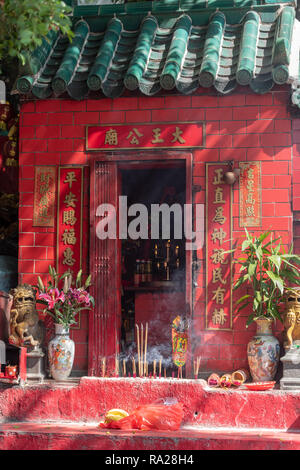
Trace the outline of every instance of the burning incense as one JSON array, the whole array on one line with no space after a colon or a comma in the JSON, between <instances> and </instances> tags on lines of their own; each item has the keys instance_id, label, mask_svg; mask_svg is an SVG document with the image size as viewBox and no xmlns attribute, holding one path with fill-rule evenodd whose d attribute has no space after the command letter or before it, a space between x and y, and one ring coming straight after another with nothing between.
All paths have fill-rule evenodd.
<instances>
[{"instance_id":1,"label":"burning incense","mask_svg":"<svg viewBox=\"0 0 300 470\"><path fill-rule=\"evenodd\" d=\"M127 360L123 359L123 377L126 377L126 361Z\"/></svg>"},{"instance_id":2,"label":"burning incense","mask_svg":"<svg viewBox=\"0 0 300 470\"><path fill-rule=\"evenodd\" d=\"M136 375L136 367L135 358L132 358L132 368L133 376L135 379Z\"/></svg>"},{"instance_id":3,"label":"burning incense","mask_svg":"<svg viewBox=\"0 0 300 470\"><path fill-rule=\"evenodd\" d=\"M199 356L193 361L194 367L194 374L196 380L198 378L200 363L200 358Z\"/></svg>"},{"instance_id":4,"label":"burning incense","mask_svg":"<svg viewBox=\"0 0 300 470\"><path fill-rule=\"evenodd\" d=\"M154 360L153 363L153 375L155 379L156 377L156 360Z\"/></svg>"},{"instance_id":5,"label":"burning incense","mask_svg":"<svg viewBox=\"0 0 300 470\"><path fill-rule=\"evenodd\" d=\"M159 378L161 378L161 370L162 364L162 360L160 357L159 364Z\"/></svg>"},{"instance_id":6,"label":"burning incense","mask_svg":"<svg viewBox=\"0 0 300 470\"><path fill-rule=\"evenodd\" d=\"M143 343L144 337L143 339L144 333L144 328L142 323L141 326L141 371L143 376L144 374L144 354Z\"/></svg>"},{"instance_id":7,"label":"burning incense","mask_svg":"<svg viewBox=\"0 0 300 470\"><path fill-rule=\"evenodd\" d=\"M105 377L106 367L106 358L104 358L106 357L102 358L102 377Z\"/></svg>"},{"instance_id":8,"label":"burning incense","mask_svg":"<svg viewBox=\"0 0 300 470\"><path fill-rule=\"evenodd\" d=\"M140 361L141 363L140 352L140 342L139 331L139 327L136 323L137 335L137 349L138 357L138 361L139 377L141 374L141 366Z\"/></svg>"},{"instance_id":9,"label":"burning incense","mask_svg":"<svg viewBox=\"0 0 300 470\"><path fill-rule=\"evenodd\" d=\"M146 370L147 366L146 367L147 361L147 349L148 333L148 323L146 323L145 336L144 354L145 367L144 368L144 373L146 376L146 371L148 374L148 370L147 372Z\"/></svg>"},{"instance_id":10,"label":"burning incense","mask_svg":"<svg viewBox=\"0 0 300 470\"><path fill-rule=\"evenodd\" d=\"M182 375L182 366L179 366L178 368L178 372L177 376L178 380L180 378L181 380L183 376Z\"/></svg>"},{"instance_id":11,"label":"burning incense","mask_svg":"<svg viewBox=\"0 0 300 470\"><path fill-rule=\"evenodd\" d=\"M164 367L164 378L166 378L166 367Z\"/></svg>"},{"instance_id":12,"label":"burning incense","mask_svg":"<svg viewBox=\"0 0 300 470\"><path fill-rule=\"evenodd\" d=\"M139 376L146 376L148 373L147 353L148 335L148 323L146 323L145 332L145 338L144 335L144 325L140 324L141 332L138 325L136 323L137 337L137 344L138 360Z\"/></svg>"},{"instance_id":13,"label":"burning incense","mask_svg":"<svg viewBox=\"0 0 300 470\"><path fill-rule=\"evenodd\" d=\"M197 378L198 378L199 371L200 365L200 357L197 357L197 370L196 368Z\"/></svg>"},{"instance_id":14,"label":"burning incense","mask_svg":"<svg viewBox=\"0 0 300 470\"><path fill-rule=\"evenodd\" d=\"M118 377L119 375L119 361L116 353L115 358L115 376Z\"/></svg>"}]
</instances>

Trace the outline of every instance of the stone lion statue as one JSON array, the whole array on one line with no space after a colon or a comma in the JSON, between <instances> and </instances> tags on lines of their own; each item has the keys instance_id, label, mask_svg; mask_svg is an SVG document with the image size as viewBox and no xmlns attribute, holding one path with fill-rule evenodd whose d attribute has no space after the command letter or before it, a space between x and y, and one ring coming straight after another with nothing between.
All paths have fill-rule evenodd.
<instances>
[{"instance_id":1,"label":"stone lion statue","mask_svg":"<svg viewBox=\"0 0 300 470\"><path fill-rule=\"evenodd\" d=\"M12 308L10 314L10 330L9 343L20 346L25 345L25 343L34 347L40 346L43 342L45 335L45 326L42 320L40 320L36 308L36 300L35 291L29 284L22 284L24 285L19 285L15 288L10 290L13 300Z\"/></svg>"},{"instance_id":2,"label":"stone lion statue","mask_svg":"<svg viewBox=\"0 0 300 470\"><path fill-rule=\"evenodd\" d=\"M286 299L285 301L286 307L284 315L285 338L284 345L285 349L290 349L295 341L300 342L300 287L296 287L286 292Z\"/></svg>"}]
</instances>

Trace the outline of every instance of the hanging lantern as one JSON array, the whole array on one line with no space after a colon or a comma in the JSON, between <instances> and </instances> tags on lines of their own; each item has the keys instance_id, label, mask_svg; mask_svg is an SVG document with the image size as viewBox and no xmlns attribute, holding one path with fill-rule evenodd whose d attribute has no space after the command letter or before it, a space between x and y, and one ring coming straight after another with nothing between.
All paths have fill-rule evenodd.
<instances>
[{"instance_id":1,"label":"hanging lantern","mask_svg":"<svg viewBox=\"0 0 300 470\"><path fill-rule=\"evenodd\" d=\"M229 168L227 172L225 172L224 176L224 180L226 184L233 185L240 175L240 169L238 168L233 168L234 163L235 162L231 161L229 163Z\"/></svg>"}]
</instances>

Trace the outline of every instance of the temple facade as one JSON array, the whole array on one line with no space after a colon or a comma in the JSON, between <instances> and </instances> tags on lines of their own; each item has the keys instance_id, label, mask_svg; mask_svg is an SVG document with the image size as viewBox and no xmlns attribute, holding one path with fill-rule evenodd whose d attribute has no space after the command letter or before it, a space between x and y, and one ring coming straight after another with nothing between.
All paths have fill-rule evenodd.
<instances>
[{"instance_id":1,"label":"temple facade","mask_svg":"<svg viewBox=\"0 0 300 470\"><path fill-rule=\"evenodd\" d=\"M269 230L281 238L286 248L294 242L294 251L300 254L300 99L299 76L300 28L294 1L249 0L142 2L97 6L78 6L73 9L73 43L58 34L52 34L30 58L31 72L18 78L14 92L21 96L19 143L19 282L36 285L38 275L46 281L49 264L62 273L68 270L74 274L80 269L93 275L92 293L97 304L93 310L80 313L77 325L70 330L76 345L73 375L101 375L101 359L106 356L112 365L116 354L127 359L134 353L136 325L149 325L149 360L161 358L169 368L172 355L171 324L178 315L187 319L187 358L183 374L190 377L194 358L201 357L200 372L203 376L247 367L247 344L255 329L254 324L246 329L247 311L237 312L236 301L240 294L231 289L237 274L233 260L237 258L246 229L255 235ZM166 236L152 230L153 206L164 204L169 208L175 204L181 219ZM273 331L281 341L282 327L278 321ZM110 209L115 223L102 223ZM176 214L164 213L160 220L175 219ZM137 217L143 215L147 226L139 227ZM174 233L180 225L183 236Z\"/></svg>"}]
</instances>

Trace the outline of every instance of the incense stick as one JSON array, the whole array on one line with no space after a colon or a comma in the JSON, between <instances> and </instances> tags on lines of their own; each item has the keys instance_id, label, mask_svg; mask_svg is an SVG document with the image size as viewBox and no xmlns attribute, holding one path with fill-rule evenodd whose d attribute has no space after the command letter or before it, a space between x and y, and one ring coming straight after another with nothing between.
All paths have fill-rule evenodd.
<instances>
[{"instance_id":1,"label":"incense stick","mask_svg":"<svg viewBox=\"0 0 300 470\"><path fill-rule=\"evenodd\" d=\"M144 337L143 339L144 333L144 328L142 323L141 325L141 360L142 364L141 362L142 370L142 375L144 375L144 352L143 345Z\"/></svg>"},{"instance_id":2,"label":"incense stick","mask_svg":"<svg viewBox=\"0 0 300 470\"><path fill-rule=\"evenodd\" d=\"M138 358L138 362L139 376L141 375L140 362L140 344L139 331L139 327L136 323L137 335L137 348Z\"/></svg>"},{"instance_id":3,"label":"incense stick","mask_svg":"<svg viewBox=\"0 0 300 470\"><path fill-rule=\"evenodd\" d=\"M123 361L123 376L126 377L126 362L124 358Z\"/></svg>"},{"instance_id":4,"label":"incense stick","mask_svg":"<svg viewBox=\"0 0 300 470\"><path fill-rule=\"evenodd\" d=\"M153 363L153 373L155 379L156 376L156 360L154 360Z\"/></svg>"},{"instance_id":5,"label":"incense stick","mask_svg":"<svg viewBox=\"0 0 300 470\"><path fill-rule=\"evenodd\" d=\"M136 365L135 360L136 359L132 358L132 367L133 375L135 378L136 374Z\"/></svg>"},{"instance_id":6,"label":"incense stick","mask_svg":"<svg viewBox=\"0 0 300 470\"><path fill-rule=\"evenodd\" d=\"M159 378L161 378L161 370L162 364L162 360L160 357L159 364Z\"/></svg>"},{"instance_id":7,"label":"incense stick","mask_svg":"<svg viewBox=\"0 0 300 470\"><path fill-rule=\"evenodd\" d=\"M198 378L199 369L200 365L200 356L198 356L197 359L197 367L196 371L197 377Z\"/></svg>"},{"instance_id":8,"label":"incense stick","mask_svg":"<svg viewBox=\"0 0 300 470\"><path fill-rule=\"evenodd\" d=\"M199 355L193 362L194 366L194 376L196 380L198 378L200 363L200 359L201 359Z\"/></svg>"},{"instance_id":9,"label":"incense stick","mask_svg":"<svg viewBox=\"0 0 300 470\"><path fill-rule=\"evenodd\" d=\"M106 358L104 358L106 357L102 358L102 377L105 377L106 365Z\"/></svg>"},{"instance_id":10,"label":"incense stick","mask_svg":"<svg viewBox=\"0 0 300 470\"><path fill-rule=\"evenodd\" d=\"M147 359L147 349L148 333L148 323L146 323L145 337L144 354L144 359L146 365ZM146 372L146 370L143 371ZM146 366L145 367L146 369Z\"/></svg>"},{"instance_id":11,"label":"incense stick","mask_svg":"<svg viewBox=\"0 0 300 470\"><path fill-rule=\"evenodd\" d=\"M119 363L117 355L117 354L116 352L115 359L115 375L118 376L119 376Z\"/></svg>"}]
</instances>

